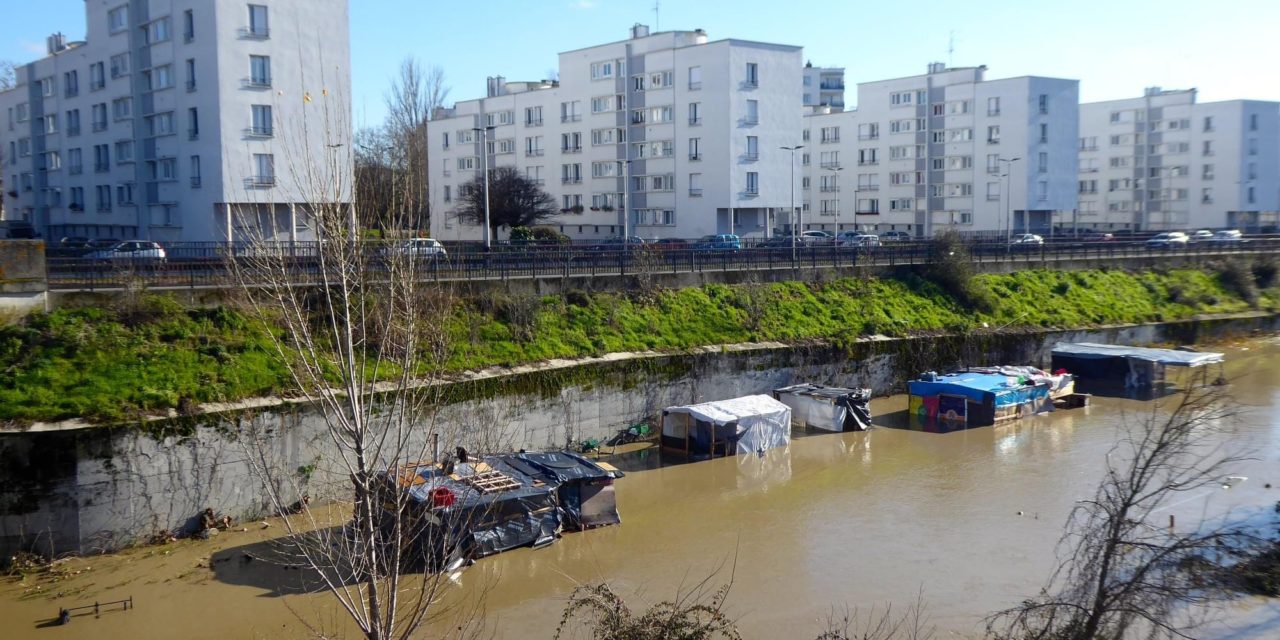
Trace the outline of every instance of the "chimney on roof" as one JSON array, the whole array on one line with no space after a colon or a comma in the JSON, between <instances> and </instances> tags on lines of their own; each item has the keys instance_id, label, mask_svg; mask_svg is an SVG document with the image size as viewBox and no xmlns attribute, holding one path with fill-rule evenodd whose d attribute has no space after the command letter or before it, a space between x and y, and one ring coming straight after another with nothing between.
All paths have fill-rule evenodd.
<instances>
[{"instance_id":1,"label":"chimney on roof","mask_svg":"<svg viewBox=\"0 0 1280 640\"><path fill-rule=\"evenodd\" d=\"M941 73L946 71L946 64L942 62L933 62L928 65L928 74Z\"/></svg>"},{"instance_id":2,"label":"chimney on roof","mask_svg":"<svg viewBox=\"0 0 1280 640\"><path fill-rule=\"evenodd\" d=\"M57 32L47 37L47 53L51 56L67 49L67 43L65 35L61 32Z\"/></svg>"},{"instance_id":3,"label":"chimney on roof","mask_svg":"<svg viewBox=\"0 0 1280 640\"><path fill-rule=\"evenodd\" d=\"M648 26L640 23L635 23L630 31L630 37L633 39L643 38L648 36L650 32Z\"/></svg>"}]
</instances>

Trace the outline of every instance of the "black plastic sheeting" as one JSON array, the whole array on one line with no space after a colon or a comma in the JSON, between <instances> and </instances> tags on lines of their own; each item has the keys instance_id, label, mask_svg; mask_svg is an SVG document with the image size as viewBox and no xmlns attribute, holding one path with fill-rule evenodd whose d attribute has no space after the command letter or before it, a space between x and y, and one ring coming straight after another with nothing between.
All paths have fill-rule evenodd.
<instances>
[{"instance_id":1,"label":"black plastic sheeting","mask_svg":"<svg viewBox=\"0 0 1280 640\"><path fill-rule=\"evenodd\" d=\"M568 530L579 530L597 526L619 524L620 520L612 487L612 480L623 475L621 471L610 471L579 455L569 452L546 452L542 453L521 453L502 456L503 462L530 476L556 488L564 526Z\"/></svg>"}]
</instances>

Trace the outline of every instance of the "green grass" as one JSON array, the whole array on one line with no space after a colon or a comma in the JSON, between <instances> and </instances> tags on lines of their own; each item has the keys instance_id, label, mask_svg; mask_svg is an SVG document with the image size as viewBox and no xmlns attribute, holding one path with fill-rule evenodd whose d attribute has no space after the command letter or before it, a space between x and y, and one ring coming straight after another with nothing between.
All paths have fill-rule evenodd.
<instances>
[{"instance_id":1,"label":"green grass","mask_svg":"<svg viewBox=\"0 0 1280 640\"><path fill-rule=\"evenodd\" d=\"M460 371L627 351L677 351L699 346L758 341L846 343L871 333L896 336L965 331L986 323L989 327L1070 328L1183 319L1199 314L1246 311L1252 306L1213 274L1189 270L1138 273L1095 271L1022 271L1012 275L978 275L975 285L989 292L994 303L986 313L965 308L931 282L911 275L901 279L841 280L819 284L793 282L756 285L712 285L640 295L606 293L526 298L501 296L458 304L447 324L451 350L446 369ZM232 309L186 310L165 299L151 299L145 309L128 314L101 309L61 310L31 317L20 325L0 328L0 420L22 423L78 417L101 423L116 422L194 402L225 401L288 391L287 374L262 326ZM1277 297L1264 292L1258 304L1269 307Z\"/></svg>"}]
</instances>

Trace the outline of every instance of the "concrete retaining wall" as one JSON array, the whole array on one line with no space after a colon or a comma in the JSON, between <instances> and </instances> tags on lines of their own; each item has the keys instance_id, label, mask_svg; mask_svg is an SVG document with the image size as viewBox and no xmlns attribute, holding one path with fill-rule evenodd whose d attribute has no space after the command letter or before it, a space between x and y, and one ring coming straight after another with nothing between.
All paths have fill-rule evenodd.
<instances>
[{"instance_id":1,"label":"concrete retaining wall","mask_svg":"<svg viewBox=\"0 0 1280 640\"><path fill-rule=\"evenodd\" d=\"M45 310L47 303L47 278L44 241L39 240L0 240L0 323L11 322L35 310Z\"/></svg>"},{"instance_id":2,"label":"concrete retaining wall","mask_svg":"<svg viewBox=\"0 0 1280 640\"><path fill-rule=\"evenodd\" d=\"M431 430L440 432L447 451L459 443L473 451L552 448L589 438L605 438L634 423L652 418L666 406L759 393L799 381L844 386L871 386L878 395L901 392L906 378L920 371L970 364L1047 363L1052 345L1061 340L1141 344L1194 342L1200 337L1280 330L1280 316L1261 316L1091 330L870 341L857 344L848 352L828 348L786 347L660 357L530 373L448 387L435 423L421 428L423 442ZM240 428L250 420L242 413L195 424L178 420L143 427L0 434L0 554L30 547L49 554L111 550L159 530L182 528L206 505L241 519L260 516L268 511L261 484L248 465ZM334 461L322 419L309 408L295 407L257 416L254 424L271 431L263 441L274 464L318 499L338 497L345 476Z\"/></svg>"}]
</instances>

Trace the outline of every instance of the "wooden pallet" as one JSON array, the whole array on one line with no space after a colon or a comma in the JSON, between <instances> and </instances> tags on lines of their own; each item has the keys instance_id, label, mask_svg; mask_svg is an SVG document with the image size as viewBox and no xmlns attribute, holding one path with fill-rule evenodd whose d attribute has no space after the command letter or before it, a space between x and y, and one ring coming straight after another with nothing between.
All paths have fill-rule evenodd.
<instances>
[{"instance_id":1,"label":"wooden pallet","mask_svg":"<svg viewBox=\"0 0 1280 640\"><path fill-rule=\"evenodd\" d=\"M514 479L499 471L489 471L465 477L463 480L469 485L484 494L492 493L520 488L521 484Z\"/></svg>"}]
</instances>

